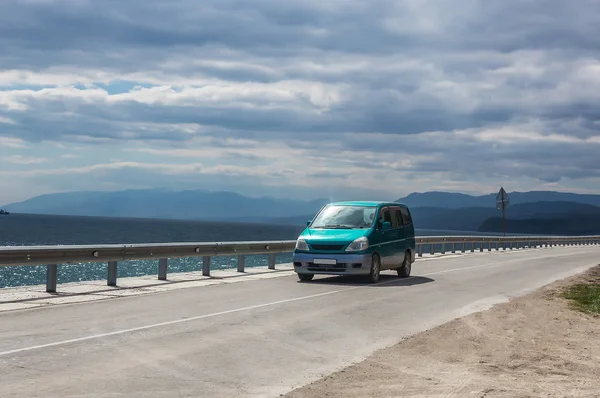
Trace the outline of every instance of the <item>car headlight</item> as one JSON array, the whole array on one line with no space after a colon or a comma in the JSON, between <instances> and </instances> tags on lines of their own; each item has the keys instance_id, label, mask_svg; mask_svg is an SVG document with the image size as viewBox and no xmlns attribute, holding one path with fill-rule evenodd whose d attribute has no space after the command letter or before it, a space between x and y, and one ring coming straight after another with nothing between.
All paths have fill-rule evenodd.
<instances>
[{"instance_id":1,"label":"car headlight","mask_svg":"<svg viewBox=\"0 0 600 398\"><path fill-rule=\"evenodd\" d=\"M296 243L296 245L295 249L301 251L307 251L309 250L308 245L304 239L303 238L299 238Z\"/></svg>"},{"instance_id":2,"label":"car headlight","mask_svg":"<svg viewBox=\"0 0 600 398\"><path fill-rule=\"evenodd\" d=\"M367 238L366 237L362 237L353 241L346 249L346 251L361 251L365 250L369 247L369 243Z\"/></svg>"}]
</instances>

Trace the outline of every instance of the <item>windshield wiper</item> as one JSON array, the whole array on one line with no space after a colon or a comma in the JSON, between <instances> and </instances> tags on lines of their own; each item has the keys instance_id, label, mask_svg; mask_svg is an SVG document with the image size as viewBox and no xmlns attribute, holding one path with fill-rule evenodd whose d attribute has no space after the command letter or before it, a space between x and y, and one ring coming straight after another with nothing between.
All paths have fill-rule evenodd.
<instances>
[{"instance_id":1,"label":"windshield wiper","mask_svg":"<svg viewBox=\"0 0 600 398\"><path fill-rule=\"evenodd\" d=\"M356 227L340 224L336 224L334 225L326 225L321 227L321 228L330 229L351 229Z\"/></svg>"}]
</instances>

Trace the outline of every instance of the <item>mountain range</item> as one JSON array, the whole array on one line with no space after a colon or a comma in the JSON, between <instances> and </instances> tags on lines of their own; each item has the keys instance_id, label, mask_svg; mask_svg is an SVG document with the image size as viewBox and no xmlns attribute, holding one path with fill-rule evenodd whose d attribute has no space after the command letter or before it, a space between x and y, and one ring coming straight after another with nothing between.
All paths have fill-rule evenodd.
<instances>
[{"instance_id":1,"label":"mountain range","mask_svg":"<svg viewBox=\"0 0 600 398\"><path fill-rule=\"evenodd\" d=\"M412 193L397 200L411 207L429 207L452 208L479 207L495 207L496 193L478 196L474 196L460 193L454 193L434 191L421 193ZM564 192L548 191L531 191L527 192L509 192L511 205L540 202L570 202L600 206L600 195L590 194L580 194Z\"/></svg>"},{"instance_id":2,"label":"mountain range","mask_svg":"<svg viewBox=\"0 0 600 398\"><path fill-rule=\"evenodd\" d=\"M128 217L234 221L300 225L311 219L318 210L327 203L329 199L319 199L308 201L267 197L253 198L232 192L200 190L173 191L162 189L130 190L112 192L78 192L41 195L24 201L3 206L14 213L119 217ZM600 195L580 194L549 191L510 192L511 203L506 212L508 233L529 233L567 234L584 232L600 234ZM413 193L397 200L408 205L411 209L416 228L465 231L501 232L500 211L495 208L495 194L475 196L465 194L433 191L421 193Z\"/></svg>"},{"instance_id":3,"label":"mountain range","mask_svg":"<svg viewBox=\"0 0 600 398\"><path fill-rule=\"evenodd\" d=\"M232 192L199 190L174 191L161 189L150 189L146 190L128 190L112 192L79 192L48 194L34 197L19 203L11 204L4 206L13 213L91 216L140 218L151 218L221 220L221 219L241 221L274 217L285 217L291 214L312 214L329 201L327 200L306 201L265 197L259 198L252 198Z\"/></svg>"}]
</instances>

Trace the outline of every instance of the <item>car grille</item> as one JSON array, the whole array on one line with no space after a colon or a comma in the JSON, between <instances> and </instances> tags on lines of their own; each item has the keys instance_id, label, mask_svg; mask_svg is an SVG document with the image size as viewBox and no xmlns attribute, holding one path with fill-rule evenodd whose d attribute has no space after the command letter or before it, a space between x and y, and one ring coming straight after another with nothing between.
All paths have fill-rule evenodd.
<instances>
[{"instance_id":1,"label":"car grille","mask_svg":"<svg viewBox=\"0 0 600 398\"><path fill-rule=\"evenodd\" d=\"M315 250L326 251L336 251L341 250L344 246L345 245L333 244L310 244L311 248Z\"/></svg>"},{"instance_id":2,"label":"car grille","mask_svg":"<svg viewBox=\"0 0 600 398\"><path fill-rule=\"evenodd\" d=\"M306 265L308 265L308 269L309 271L318 272L345 272L346 270L347 264L343 263L339 263L334 265L325 265L315 264L311 262L310 262Z\"/></svg>"}]
</instances>

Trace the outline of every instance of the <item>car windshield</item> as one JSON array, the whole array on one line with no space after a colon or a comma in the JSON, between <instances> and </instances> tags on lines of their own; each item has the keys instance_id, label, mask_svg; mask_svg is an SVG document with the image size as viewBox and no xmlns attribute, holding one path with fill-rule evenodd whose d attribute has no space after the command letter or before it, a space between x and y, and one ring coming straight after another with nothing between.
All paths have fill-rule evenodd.
<instances>
[{"instance_id":1,"label":"car windshield","mask_svg":"<svg viewBox=\"0 0 600 398\"><path fill-rule=\"evenodd\" d=\"M310 228L338 228L342 229L365 228L372 226L377 208L375 207L360 206L340 205L329 205L319 213L312 223Z\"/></svg>"}]
</instances>

